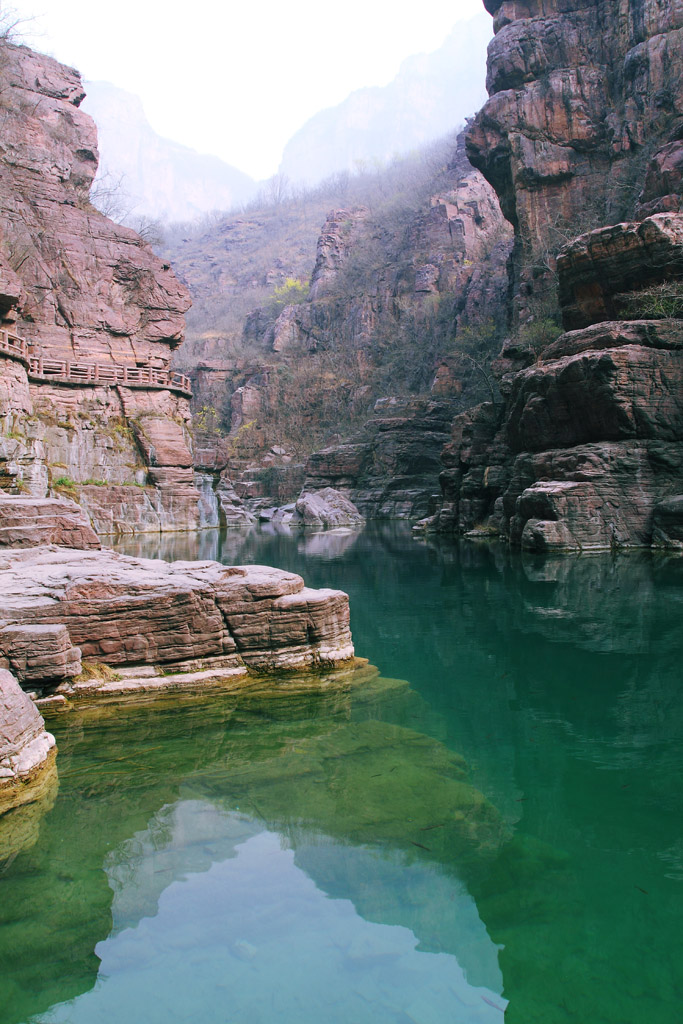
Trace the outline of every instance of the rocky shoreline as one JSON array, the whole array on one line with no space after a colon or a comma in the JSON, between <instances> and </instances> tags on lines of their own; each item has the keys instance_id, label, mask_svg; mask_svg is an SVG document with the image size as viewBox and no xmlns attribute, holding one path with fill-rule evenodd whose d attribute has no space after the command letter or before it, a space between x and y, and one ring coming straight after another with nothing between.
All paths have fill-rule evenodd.
<instances>
[{"instance_id":1,"label":"rocky shoreline","mask_svg":"<svg viewBox=\"0 0 683 1024\"><path fill-rule=\"evenodd\" d=\"M29 697L20 687L13 675L5 669L0 669L0 814L25 803L34 801L40 797L54 774L56 751L55 739L46 729L41 715Z\"/></svg>"},{"instance_id":2,"label":"rocky shoreline","mask_svg":"<svg viewBox=\"0 0 683 1024\"><path fill-rule=\"evenodd\" d=\"M582 551L651 546L679 550L683 545L683 399L683 321L675 317L647 318L638 315L646 299L640 283L661 286L680 281L683 252L683 215L662 213L643 220L597 229L577 239L559 253L557 267L566 332L544 349L531 365L514 366L513 352L507 355L511 370L501 379L502 402L478 407L454 419L451 443L443 449L442 502L436 514L419 525L424 531L501 536L515 546L531 551ZM630 319L613 319L630 305L637 311Z\"/></svg>"},{"instance_id":3,"label":"rocky shoreline","mask_svg":"<svg viewBox=\"0 0 683 1024\"><path fill-rule=\"evenodd\" d=\"M29 785L54 762L54 743L30 697L44 705L63 705L83 697L107 699L174 690L239 689L253 686L254 677L272 673L273 689L345 686L345 676L362 665L355 657L349 625L349 597L339 590L307 588L299 575L266 566L226 566L213 561L175 562L130 557L102 548L83 511L71 501L2 496L0 508L0 811L35 798Z\"/></svg>"},{"instance_id":4,"label":"rocky shoreline","mask_svg":"<svg viewBox=\"0 0 683 1024\"><path fill-rule=\"evenodd\" d=\"M81 675L84 661L142 678L178 672L211 672L213 678L237 673L294 671L335 667L354 659L347 595L337 590L307 588L299 575L264 566L225 566L213 561L169 563L154 559L134 558L101 548L82 511L70 501L5 497L0 498L0 519L14 546L0 552L0 592L3 610L0 625L0 658L26 688L47 693ZM51 543L61 521L68 546ZM47 544L36 530L35 522L50 524ZM90 692L97 687L89 681L85 688ZM28 513L28 505L36 506L32 518Z\"/></svg>"}]
</instances>

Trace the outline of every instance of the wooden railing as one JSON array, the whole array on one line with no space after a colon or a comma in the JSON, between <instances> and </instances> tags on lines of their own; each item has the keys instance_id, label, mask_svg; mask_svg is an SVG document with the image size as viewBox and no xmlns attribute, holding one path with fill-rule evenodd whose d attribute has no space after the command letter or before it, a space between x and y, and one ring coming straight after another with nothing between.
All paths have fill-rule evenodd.
<instances>
[{"instance_id":1,"label":"wooden railing","mask_svg":"<svg viewBox=\"0 0 683 1024\"><path fill-rule=\"evenodd\" d=\"M47 359L43 357L29 357L29 378L44 382L67 383L93 386L102 385L120 385L136 388L155 388L173 390L191 397L192 392L190 379L178 371L154 368L149 366L137 367L108 364L86 363Z\"/></svg>"},{"instance_id":2,"label":"wooden railing","mask_svg":"<svg viewBox=\"0 0 683 1024\"><path fill-rule=\"evenodd\" d=\"M22 362L28 367L29 362L28 345L26 341L16 335L8 329L0 329L0 354L13 358Z\"/></svg>"},{"instance_id":3,"label":"wooden railing","mask_svg":"<svg viewBox=\"0 0 683 1024\"><path fill-rule=\"evenodd\" d=\"M191 397L192 393L190 378L177 371L146 366L135 367L123 365L91 363L49 359L30 355L28 343L8 329L0 329L0 355L21 361L27 368L29 378L35 381L87 385L122 385L128 387L172 390Z\"/></svg>"}]
</instances>

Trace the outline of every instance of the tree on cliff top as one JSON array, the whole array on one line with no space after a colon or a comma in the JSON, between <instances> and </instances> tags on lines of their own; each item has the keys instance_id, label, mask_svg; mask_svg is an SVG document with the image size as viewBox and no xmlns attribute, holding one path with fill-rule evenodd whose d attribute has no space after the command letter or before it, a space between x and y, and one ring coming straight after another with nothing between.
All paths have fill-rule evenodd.
<instances>
[{"instance_id":1,"label":"tree on cliff top","mask_svg":"<svg viewBox=\"0 0 683 1024\"><path fill-rule=\"evenodd\" d=\"M13 7L0 2L0 43L8 42L13 43L19 41L20 33L20 26L30 23L34 18L20 16Z\"/></svg>"}]
</instances>

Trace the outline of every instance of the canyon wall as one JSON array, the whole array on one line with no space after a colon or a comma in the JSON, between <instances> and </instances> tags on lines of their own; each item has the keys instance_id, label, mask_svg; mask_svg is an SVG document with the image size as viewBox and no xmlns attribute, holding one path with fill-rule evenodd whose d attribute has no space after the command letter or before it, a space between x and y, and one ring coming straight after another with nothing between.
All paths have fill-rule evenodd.
<instances>
[{"instance_id":1,"label":"canyon wall","mask_svg":"<svg viewBox=\"0 0 683 1024\"><path fill-rule=\"evenodd\" d=\"M426 514L435 491L439 457L454 413L489 394L482 369L499 346L506 319L507 263L512 232L504 220L493 189L466 159L462 136L439 152L439 161L399 180L397 191L380 192L381 178L368 202L332 209L322 225L308 286L289 287L293 299L256 308L244 319L243 348L252 355L251 375L231 378L229 438L216 443L201 437L202 458L206 449L208 467L228 463L238 494L254 506L294 499L304 480L302 463L314 452L306 468L306 488L340 487L367 516L410 518ZM221 405L215 391L219 377L201 368L195 377L206 396L205 407ZM297 489L287 495L281 488L288 483ZM468 342L475 358L463 355Z\"/></svg>"},{"instance_id":2,"label":"canyon wall","mask_svg":"<svg viewBox=\"0 0 683 1024\"><path fill-rule=\"evenodd\" d=\"M171 271L132 230L116 225L94 209L88 195L99 161L94 121L78 108L85 94L78 73L26 48L3 42L0 48L0 330L0 486L41 496L55 490L77 499L89 510L95 526L103 533L193 528L198 525L197 494L193 483L189 428L189 383L170 368L171 352L181 343L190 296Z\"/></svg>"},{"instance_id":3,"label":"canyon wall","mask_svg":"<svg viewBox=\"0 0 683 1024\"><path fill-rule=\"evenodd\" d=\"M512 261L513 327L518 339L537 319L560 314L566 332L523 361L512 337L499 359L501 400L457 418L443 457L442 508L430 525L446 531L500 534L529 550L581 550L627 546L681 547L683 516L683 363L683 214L679 213L683 140L683 88L681 84L683 5L677 0L495 2L486 0L497 33L489 48L488 81L491 97L470 128L467 153L497 190L503 211L516 229ZM593 229L570 241L582 229Z\"/></svg>"},{"instance_id":4,"label":"canyon wall","mask_svg":"<svg viewBox=\"0 0 683 1024\"><path fill-rule=\"evenodd\" d=\"M680 0L484 0L485 7L494 17L495 36L489 46L487 85L490 98L468 130L467 154L497 191L504 214L515 228L516 242L514 265L517 314L521 322L552 304L555 255L565 242L592 228L658 212L674 212L679 210L683 152L683 5Z\"/></svg>"}]
</instances>

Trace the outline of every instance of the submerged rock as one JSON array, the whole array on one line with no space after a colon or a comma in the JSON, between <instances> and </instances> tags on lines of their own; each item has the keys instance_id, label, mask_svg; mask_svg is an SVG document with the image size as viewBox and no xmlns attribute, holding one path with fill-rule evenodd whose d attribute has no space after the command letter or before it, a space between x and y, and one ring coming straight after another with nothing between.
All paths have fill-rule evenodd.
<instances>
[{"instance_id":1,"label":"submerged rock","mask_svg":"<svg viewBox=\"0 0 683 1024\"><path fill-rule=\"evenodd\" d=\"M469 783L465 760L435 739L409 729L380 721L346 722L323 735L300 739L294 748L279 751L277 757L243 768L233 787L233 798L246 808L253 804L271 827L282 828L282 808L287 808L286 826L292 824L293 843L303 826L352 843L385 845L446 865L463 866L495 856L508 834L501 816L484 795Z\"/></svg>"}]
</instances>

